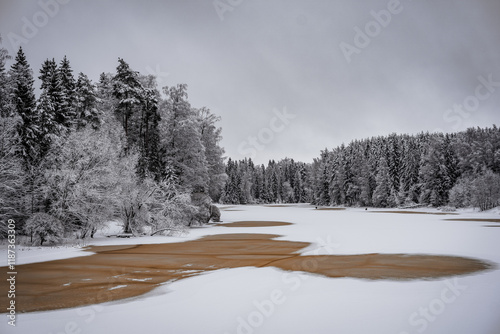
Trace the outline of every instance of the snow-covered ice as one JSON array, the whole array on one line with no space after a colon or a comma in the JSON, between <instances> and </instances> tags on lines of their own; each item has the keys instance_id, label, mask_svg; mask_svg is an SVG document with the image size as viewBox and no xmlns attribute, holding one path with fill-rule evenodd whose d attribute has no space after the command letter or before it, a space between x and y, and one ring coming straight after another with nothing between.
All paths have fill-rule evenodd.
<instances>
[{"instance_id":1,"label":"snow-covered ice","mask_svg":"<svg viewBox=\"0 0 500 334\"><path fill-rule=\"evenodd\" d=\"M78 308L22 314L18 315L16 328L8 326L6 317L0 324L0 333L81 333L215 333L224 334L245 333L377 333L401 334L424 333L473 333L500 334L500 271L494 270L455 278L407 281L369 280L346 278L335 279L297 272L283 272L277 268L242 268L218 270L166 284L140 297ZM465 256L500 263L500 227L484 227L495 223L443 220L457 218L499 218L498 212L480 213L465 211L449 216L424 214L416 215L389 213L375 213L370 210L350 208L343 211L319 211L308 205L298 205L289 207L240 206L234 208L242 211L222 211L222 219L226 222L247 220L284 221L295 223L291 226L234 228L219 226L192 229L189 234L177 237L149 237L125 239L99 237L88 242L95 245L173 242L192 240L206 235L228 233L264 233L281 235L280 239L311 242L302 254L410 253ZM20 263L36 262L90 254L78 248L60 248L60 252L43 251L37 256L29 256L30 250L19 254ZM418 209L428 212L432 209Z\"/></svg>"}]
</instances>

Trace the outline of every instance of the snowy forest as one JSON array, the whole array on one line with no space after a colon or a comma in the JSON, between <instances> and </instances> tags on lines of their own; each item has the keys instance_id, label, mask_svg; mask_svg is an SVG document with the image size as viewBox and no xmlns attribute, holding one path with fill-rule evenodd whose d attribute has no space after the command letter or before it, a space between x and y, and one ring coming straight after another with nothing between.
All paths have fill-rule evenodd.
<instances>
[{"instance_id":1,"label":"snowy forest","mask_svg":"<svg viewBox=\"0 0 500 334\"><path fill-rule=\"evenodd\" d=\"M308 202L318 205L393 207L427 206L456 208L463 207L475 207L486 210L499 205L500 195L500 131L495 125L491 128L471 128L466 131L452 134L433 133L422 133L413 136L396 134L355 141L330 150L326 149L311 164L297 163L290 159L269 162L267 166L255 166L252 160L228 161L226 168L228 179L220 201L227 203L239 204L254 203L287 203Z\"/></svg>"},{"instance_id":2,"label":"snowy forest","mask_svg":"<svg viewBox=\"0 0 500 334\"><path fill-rule=\"evenodd\" d=\"M155 77L134 72L123 59L119 59L115 73L103 73L95 84L83 73L74 76L69 60L65 57L58 62L51 58L44 61L39 72L40 94L35 98L34 74L21 47L13 60L4 48L0 52L0 220L15 219L19 230L34 242L44 243L70 236L80 238L91 236L107 221L118 218L123 222L124 232L134 234L167 232L207 222L210 203L219 198L225 182L223 150L220 146L221 129L217 127L218 117L205 108L193 108L188 101L187 86L183 84L163 88L163 96L158 89ZM12 59L11 69L6 69L7 59ZM2 224L4 236L6 224Z\"/></svg>"},{"instance_id":3,"label":"snowy forest","mask_svg":"<svg viewBox=\"0 0 500 334\"><path fill-rule=\"evenodd\" d=\"M500 130L494 125L490 128L473 128L453 134L425 133L414 135L390 135L355 141L330 150L326 149L311 163L297 162L292 159L272 160L266 165L257 165L250 159L225 161L224 150L220 145L222 129L216 124L221 119L205 107L195 108L189 103L186 84L158 89L155 76L141 74L131 69L125 60L119 58L114 73L103 73L95 84L81 71L75 78L69 59L46 59L39 70L39 97L35 96L35 75L21 47L14 58L2 47L0 53L0 220L16 219L23 233L33 242L45 243L65 237L90 238L107 220L118 219L122 221L124 234L162 233L208 222L211 204L311 203L317 205L393 207L433 206L446 208L475 207L486 210L499 205L500 193ZM5 236L4 224L0 233ZM9 70L5 64L13 62Z\"/></svg>"}]
</instances>

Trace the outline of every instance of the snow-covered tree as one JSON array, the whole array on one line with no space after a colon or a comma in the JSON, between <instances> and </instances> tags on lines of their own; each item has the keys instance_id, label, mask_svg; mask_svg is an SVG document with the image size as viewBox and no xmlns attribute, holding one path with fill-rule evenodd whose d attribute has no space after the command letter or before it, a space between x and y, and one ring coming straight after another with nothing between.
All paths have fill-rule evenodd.
<instances>
[{"instance_id":1,"label":"snow-covered tree","mask_svg":"<svg viewBox=\"0 0 500 334\"><path fill-rule=\"evenodd\" d=\"M6 60L10 59L10 56L5 48L0 47L0 117L10 117L14 115L13 107L10 95L11 88L9 84L9 78L8 78L5 66L6 64ZM2 37L0 34L0 45L2 42Z\"/></svg>"},{"instance_id":2,"label":"snow-covered tree","mask_svg":"<svg viewBox=\"0 0 500 334\"><path fill-rule=\"evenodd\" d=\"M222 193L227 176L225 172L224 160L223 156L224 150L220 145L222 128L217 128L216 123L220 121L220 118L210 112L209 108L202 108L197 110L197 115L199 124L202 143L205 149L205 154L208 170L208 175L209 179L208 184L208 193L213 201L218 201Z\"/></svg>"},{"instance_id":3,"label":"snow-covered tree","mask_svg":"<svg viewBox=\"0 0 500 334\"><path fill-rule=\"evenodd\" d=\"M201 192L207 191L209 182L208 169L205 151L202 141L199 122L196 112L190 105L187 99L187 87L184 83L173 87L165 87L164 92L167 97L161 115L160 130L162 134L162 149L164 153L163 157L165 166L170 166L173 170L179 182L180 186L190 191Z\"/></svg>"},{"instance_id":4,"label":"snow-covered tree","mask_svg":"<svg viewBox=\"0 0 500 334\"><path fill-rule=\"evenodd\" d=\"M124 193L122 188L131 183L135 184L135 165L136 161L133 155L123 156L123 141L120 137L120 133L115 124L108 124L97 130L88 127L73 132L63 139L56 140L48 157L51 167L45 174L46 181L45 194L50 203L50 213L64 221L66 229L70 231L78 231L80 238L92 233L104 222L118 215L120 207L119 199Z\"/></svg>"},{"instance_id":5,"label":"snow-covered tree","mask_svg":"<svg viewBox=\"0 0 500 334\"><path fill-rule=\"evenodd\" d=\"M46 89L44 89L41 94L37 106L37 116L38 138L38 148L40 156L44 156L48 151L53 140L59 137L62 127L56 120L57 115L55 102Z\"/></svg>"},{"instance_id":6,"label":"snow-covered tree","mask_svg":"<svg viewBox=\"0 0 500 334\"><path fill-rule=\"evenodd\" d=\"M77 80L75 89L76 113L76 123L77 129L90 125L95 129L97 129L101 123L102 112L98 108L99 98L98 98L96 89L94 85L91 81L84 73L80 72Z\"/></svg>"},{"instance_id":7,"label":"snow-covered tree","mask_svg":"<svg viewBox=\"0 0 500 334\"><path fill-rule=\"evenodd\" d=\"M161 148L159 127L159 123L161 119L159 111L159 104L160 94L156 88L156 78L151 75L147 76L141 76L140 79L143 89L140 98L140 116L136 121L137 137L134 142L139 147L140 157L137 168L140 178L151 177L159 182L165 177L165 169L161 155Z\"/></svg>"},{"instance_id":8,"label":"snow-covered tree","mask_svg":"<svg viewBox=\"0 0 500 334\"><path fill-rule=\"evenodd\" d=\"M373 193L372 201L374 206L381 207L394 206L395 202L393 196L393 192L391 179L388 164L385 158L382 157L380 161L377 169L376 182L376 187Z\"/></svg>"},{"instance_id":9,"label":"snow-covered tree","mask_svg":"<svg viewBox=\"0 0 500 334\"><path fill-rule=\"evenodd\" d=\"M473 190L474 184L473 186L474 179L469 176L464 176L459 179L449 192L449 204L454 207L461 208L472 206L472 196Z\"/></svg>"},{"instance_id":10,"label":"snow-covered tree","mask_svg":"<svg viewBox=\"0 0 500 334\"><path fill-rule=\"evenodd\" d=\"M31 242L39 240L41 246L45 242L57 242L63 237L64 231L64 227L61 221L55 217L43 212L37 212L32 215L26 222L24 229L27 234L31 237Z\"/></svg>"},{"instance_id":11,"label":"snow-covered tree","mask_svg":"<svg viewBox=\"0 0 500 334\"><path fill-rule=\"evenodd\" d=\"M96 84L97 92L97 96L99 100L99 110L105 115L109 115L114 114L118 107L118 101L115 97L113 91L114 93L113 86L113 75L110 73L101 73L99 79L98 83Z\"/></svg>"},{"instance_id":12,"label":"snow-covered tree","mask_svg":"<svg viewBox=\"0 0 500 334\"><path fill-rule=\"evenodd\" d=\"M48 113L52 114L45 118L53 120L54 124L45 130L41 129L41 135L44 136L48 134L55 135L59 135L65 132L71 123L71 119L64 108L65 98L62 85L60 73L56 63L54 59L51 60L47 59L42 65L39 78L41 81L41 89L45 99L42 103L39 98L39 107L41 103L43 107L37 113ZM42 109L46 105L49 109Z\"/></svg>"},{"instance_id":13,"label":"snow-covered tree","mask_svg":"<svg viewBox=\"0 0 500 334\"><path fill-rule=\"evenodd\" d=\"M76 116L76 106L77 102L76 89L76 82L74 78L70 63L65 55L63 59L60 63L58 70L58 75L60 82L61 101L60 106L60 110L59 112L62 116L63 121L62 125L68 128L72 127L74 124Z\"/></svg>"},{"instance_id":14,"label":"snow-covered tree","mask_svg":"<svg viewBox=\"0 0 500 334\"><path fill-rule=\"evenodd\" d=\"M137 105L140 105L140 98L143 88L139 80L139 76L138 72L132 70L129 65L123 59L119 58L119 64L115 72L117 72L112 81L113 91L113 95L118 101L116 112L121 121L123 127L125 131L125 136L129 139L130 126L129 121L133 115Z\"/></svg>"},{"instance_id":15,"label":"snow-covered tree","mask_svg":"<svg viewBox=\"0 0 500 334\"><path fill-rule=\"evenodd\" d=\"M20 47L15 59L15 63L11 66L10 74L12 85L12 99L15 111L21 118L22 122L19 123L18 129L21 145L21 154L28 164L34 163L38 158L38 134L39 130L37 125L38 119L36 109L36 103L33 84L34 82L32 71L21 48Z\"/></svg>"},{"instance_id":16,"label":"snow-covered tree","mask_svg":"<svg viewBox=\"0 0 500 334\"><path fill-rule=\"evenodd\" d=\"M472 202L473 206L478 207L482 211L488 210L500 205L500 175L493 173L490 169L485 169L481 176L477 177L473 182L472 187Z\"/></svg>"},{"instance_id":17,"label":"snow-covered tree","mask_svg":"<svg viewBox=\"0 0 500 334\"><path fill-rule=\"evenodd\" d=\"M16 129L17 125L20 121L19 117L0 117L0 221L5 221L8 219L22 217L24 209L22 206L24 193L24 184L25 172L21 160L18 155L20 148L19 140ZM5 235L6 231L0 230L0 235ZM7 226L2 224L2 227Z\"/></svg>"}]
</instances>

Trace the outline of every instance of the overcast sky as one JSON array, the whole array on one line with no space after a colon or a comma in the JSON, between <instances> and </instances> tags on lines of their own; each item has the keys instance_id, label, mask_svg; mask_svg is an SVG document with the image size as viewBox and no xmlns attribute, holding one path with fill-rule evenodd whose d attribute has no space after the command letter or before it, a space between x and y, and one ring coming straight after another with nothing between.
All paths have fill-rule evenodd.
<instances>
[{"instance_id":1,"label":"overcast sky","mask_svg":"<svg viewBox=\"0 0 500 334\"><path fill-rule=\"evenodd\" d=\"M47 58L61 59L66 54L76 74L81 71L97 82L100 72L115 72L118 57L124 58L134 70L147 74L157 74L160 86L188 83L189 102L195 107L206 106L222 118L223 142L227 155L236 160L251 155L258 164L286 157L309 162L323 149L371 136L439 130L449 132L462 130L468 127L500 125L500 1L465 1L384 0L380 1L324 0L176 0L164 1L43 0L39 1L0 0L0 31L4 45L12 55L22 45L37 77L41 63Z\"/></svg>"}]
</instances>

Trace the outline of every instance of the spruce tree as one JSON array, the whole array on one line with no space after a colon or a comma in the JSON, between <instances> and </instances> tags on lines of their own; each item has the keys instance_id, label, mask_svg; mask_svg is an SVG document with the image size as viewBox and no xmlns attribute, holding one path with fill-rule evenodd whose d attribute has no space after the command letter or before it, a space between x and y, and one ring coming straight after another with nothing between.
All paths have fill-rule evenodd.
<instances>
[{"instance_id":1,"label":"spruce tree","mask_svg":"<svg viewBox=\"0 0 500 334\"><path fill-rule=\"evenodd\" d=\"M377 207L382 207L393 206L394 202L391 197L391 180L390 176L389 167L386 159L382 158L379 164L376 179L376 187L373 193L373 197L372 202Z\"/></svg>"},{"instance_id":2,"label":"spruce tree","mask_svg":"<svg viewBox=\"0 0 500 334\"><path fill-rule=\"evenodd\" d=\"M11 117L13 114L11 99L10 100L9 84L7 75L5 67L6 60L11 58L10 57L6 49L0 46L0 117ZM0 45L2 42L2 38L0 34Z\"/></svg>"},{"instance_id":3,"label":"spruce tree","mask_svg":"<svg viewBox=\"0 0 500 334\"><path fill-rule=\"evenodd\" d=\"M21 47L20 47L15 59L15 63L12 65L10 73L13 87L12 96L15 112L20 116L22 121L18 127L18 132L22 148L21 154L28 164L33 163L38 157L38 136L39 130L37 125L38 119L36 109L36 103L33 84L34 83L33 74Z\"/></svg>"},{"instance_id":4,"label":"spruce tree","mask_svg":"<svg viewBox=\"0 0 500 334\"><path fill-rule=\"evenodd\" d=\"M42 158L49 151L52 141L57 137L59 132L60 126L56 121L56 109L55 104L52 98L49 94L47 90L44 89L41 94L37 106L37 125L39 130L38 133L38 140L39 153Z\"/></svg>"},{"instance_id":5,"label":"spruce tree","mask_svg":"<svg viewBox=\"0 0 500 334\"><path fill-rule=\"evenodd\" d=\"M87 125L91 125L94 129L98 128L101 122L101 112L97 108L99 100L98 98L96 89L89 78L84 74L80 72L77 80L75 89L76 111L76 124L77 128L81 128Z\"/></svg>"},{"instance_id":6,"label":"spruce tree","mask_svg":"<svg viewBox=\"0 0 500 334\"><path fill-rule=\"evenodd\" d=\"M141 156L138 167L138 173L140 177L152 176L157 181L163 180L164 172L162 166L160 154L160 136L158 127L159 125L160 117L158 109L158 97L159 93L154 88L145 88L141 97L141 117L139 121L139 127L138 140L137 144L139 148Z\"/></svg>"},{"instance_id":7,"label":"spruce tree","mask_svg":"<svg viewBox=\"0 0 500 334\"><path fill-rule=\"evenodd\" d=\"M108 117L115 113L117 109L117 104L118 104L117 100L114 96L113 89L113 75L109 73L101 73L99 78L99 82L97 84L97 96L99 100L99 110L101 110L104 116Z\"/></svg>"},{"instance_id":8,"label":"spruce tree","mask_svg":"<svg viewBox=\"0 0 500 334\"><path fill-rule=\"evenodd\" d=\"M60 89L61 95L60 108L59 112L63 120L62 125L68 128L72 127L74 125L76 114L76 82L74 78L73 73L69 61L65 55L61 62L58 70L58 74L60 82Z\"/></svg>"},{"instance_id":9,"label":"spruce tree","mask_svg":"<svg viewBox=\"0 0 500 334\"><path fill-rule=\"evenodd\" d=\"M41 98L42 94L45 100L42 105L39 100L39 108L38 106L39 113L51 113L54 115L44 119L49 119L55 123L40 130L42 136L53 135L59 135L69 128L70 121L63 107L64 103L64 99L63 90L57 65L54 59L51 60L47 59L42 65L39 78L41 81L41 91L42 89Z\"/></svg>"},{"instance_id":10,"label":"spruce tree","mask_svg":"<svg viewBox=\"0 0 500 334\"><path fill-rule=\"evenodd\" d=\"M133 114L136 106L140 104L140 99L142 88L138 78L138 72L133 71L128 64L123 59L119 58L119 64L116 70L117 72L112 81L113 91L114 97L118 100L118 104L116 110L117 115L119 118L125 131L126 138L130 140L130 130L129 121Z\"/></svg>"}]
</instances>

